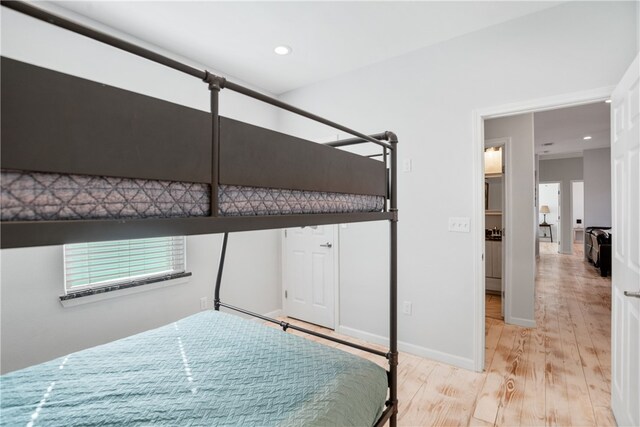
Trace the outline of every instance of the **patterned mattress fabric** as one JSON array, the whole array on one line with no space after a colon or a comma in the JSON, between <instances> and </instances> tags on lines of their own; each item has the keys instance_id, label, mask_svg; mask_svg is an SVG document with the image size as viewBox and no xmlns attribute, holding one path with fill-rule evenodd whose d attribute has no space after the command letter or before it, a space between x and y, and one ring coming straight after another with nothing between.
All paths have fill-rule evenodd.
<instances>
[{"instance_id":1,"label":"patterned mattress fabric","mask_svg":"<svg viewBox=\"0 0 640 427\"><path fill-rule=\"evenodd\" d=\"M101 425L230 426L358 426L373 425L382 412L387 393L387 378L384 370L368 360L226 313L207 310L169 325L5 375L1 377L0 426L57 426Z\"/></svg>"},{"instance_id":2,"label":"patterned mattress fabric","mask_svg":"<svg viewBox=\"0 0 640 427\"><path fill-rule=\"evenodd\" d=\"M2 170L0 174L0 221L11 221L162 218L210 216L210 184L81 175ZM376 196L225 185L219 185L219 215L227 216L276 215L295 214L369 212L383 210L385 197Z\"/></svg>"},{"instance_id":3,"label":"patterned mattress fabric","mask_svg":"<svg viewBox=\"0 0 640 427\"><path fill-rule=\"evenodd\" d=\"M220 185L218 198L220 214L226 216L275 215L300 214L370 212L383 210L384 204L384 197L378 196L295 190L226 185Z\"/></svg>"},{"instance_id":4,"label":"patterned mattress fabric","mask_svg":"<svg viewBox=\"0 0 640 427\"><path fill-rule=\"evenodd\" d=\"M78 175L1 170L0 175L0 217L1 221L19 220L23 221L42 220L115 219L208 216L210 212L210 186L206 184Z\"/></svg>"}]
</instances>

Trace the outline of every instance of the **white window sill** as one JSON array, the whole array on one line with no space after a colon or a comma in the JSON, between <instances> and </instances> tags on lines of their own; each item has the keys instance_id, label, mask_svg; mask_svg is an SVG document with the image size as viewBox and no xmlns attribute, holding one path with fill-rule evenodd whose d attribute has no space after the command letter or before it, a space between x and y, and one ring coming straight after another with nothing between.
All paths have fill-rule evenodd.
<instances>
[{"instance_id":1,"label":"white window sill","mask_svg":"<svg viewBox=\"0 0 640 427\"><path fill-rule=\"evenodd\" d=\"M67 308L110 299L154 290L171 286L188 283L192 274L188 272L185 276L164 280L160 280L129 287L104 291L85 295L79 295L72 297L65 295L60 297L60 301L63 307Z\"/></svg>"}]
</instances>

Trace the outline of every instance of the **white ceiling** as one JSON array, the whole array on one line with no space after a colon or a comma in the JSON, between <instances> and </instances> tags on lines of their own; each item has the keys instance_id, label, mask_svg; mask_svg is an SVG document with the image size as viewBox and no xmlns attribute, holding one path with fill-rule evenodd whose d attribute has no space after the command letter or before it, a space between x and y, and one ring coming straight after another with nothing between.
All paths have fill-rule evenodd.
<instances>
[{"instance_id":1,"label":"white ceiling","mask_svg":"<svg viewBox=\"0 0 640 427\"><path fill-rule=\"evenodd\" d=\"M557 5L560 1L422 2L387 1L383 2L264 2L120 1L63 1L55 4L147 42L253 84L274 94L279 94L456 37ZM289 56L277 56L272 52L276 45L288 45L294 50Z\"/></svg>"},{"instance_id":2,"label":"white ceiling","mask_svg":"<svg viewBox=\"0 0 640 427\"><path fill-rule=\"evenodd\" d=\"M541 159L576 157L582 156L583 150L610 147L610 104L602 102L534 113L534 127L535 153L540 155ZM584 140L584 136L591 136L591 140ZM545 143L554 143L550 146L544 146Z\"/></svg>"}]
</instances>

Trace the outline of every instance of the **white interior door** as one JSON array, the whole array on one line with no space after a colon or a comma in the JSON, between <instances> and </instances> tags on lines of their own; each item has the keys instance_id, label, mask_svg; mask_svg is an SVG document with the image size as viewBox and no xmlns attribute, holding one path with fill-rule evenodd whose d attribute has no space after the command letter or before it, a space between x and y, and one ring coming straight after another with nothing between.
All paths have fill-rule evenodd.
<instances>
[{"instance_id":1,"label":"white interior door","mask_svg":"<svg viewBox=\"0 0 640 427\"><path fill-rule=\"evenodd\" d=\"M283 307L285 315L305 321L334 329L335 250L335 225L298 228L292 228L285 230L283 238Z\"/></svg>"},{"instance_id":2,"label":"white interior door","mask_svg":"<svg viewBox=\"0 0 640 427\"><path fill-rule=\"evenodd\" d=\"M612 269L612 408L617 422L619 426L640 425L640 122L640 67L639 58L637 57L612 95L611 153L612 161Z\"/></svg>"}]
</instances>

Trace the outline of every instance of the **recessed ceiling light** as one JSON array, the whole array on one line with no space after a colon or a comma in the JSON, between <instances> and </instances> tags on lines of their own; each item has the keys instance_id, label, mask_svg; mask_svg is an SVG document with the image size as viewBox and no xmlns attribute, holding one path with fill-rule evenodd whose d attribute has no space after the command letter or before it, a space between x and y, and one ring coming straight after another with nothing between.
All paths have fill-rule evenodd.
<instances>
[{"instance_id":1,"label":"recessed ceiling light","mask_svg":"<svg viewBox=\"0 0 640 427\"><path fill-rule=\"evenodd\" d=\"M274 52L278 55L286 55L290 54L292 50L289 46L282 45L274 48Z\"/></svg>"},{"instance_id":2,"label":"recessed ceiling light","mask_svg":"<svg viewBox=\"0 0 640 427\"><path fill-rule=\"evenodd\" d=\"M583 140L590 140L593 138L590 136L587 136L583 137Z\"/></svg>"},{"instance_id":3,"label":"recessed ceiling light","mask_svg":"<svg viewBox=\"0 0 640 427\"><path fill-rule=\"evenodd\" d=\"M549 143L544 143L543 146L550 146L554 144L553 142L547 142Z\"/></svg>"},{"instance_id":4,"label":"recessed ceiling light","mask_svg":"<svg viewBox=\"0 0 640 427\"><path fill-rule=\"evenodd\" d=\"M605 103L611 104L610 103L612 102L611 99L607 99L606 101L605 99Z\"/></svg>"}]
</instances>

